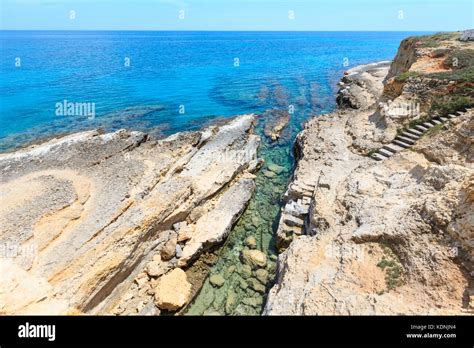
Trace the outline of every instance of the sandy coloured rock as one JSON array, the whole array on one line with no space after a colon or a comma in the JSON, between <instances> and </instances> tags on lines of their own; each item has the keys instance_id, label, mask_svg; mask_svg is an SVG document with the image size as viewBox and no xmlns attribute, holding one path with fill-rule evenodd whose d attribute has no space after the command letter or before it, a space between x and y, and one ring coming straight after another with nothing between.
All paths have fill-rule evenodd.
<instances>
[{"instance_id":1,"label":"sandy coloured rock","mask_svg":"<svg viewBox=\"0 0 474 348\"><path fill-rule=\"evenodd\" d=\"M253 268L257 268L260 267L262 268L266 266L267 262L267 258L265 254L261 251L257 250L243 250L241 256L242 254L242 259L245 264Z\"/></svg>"},{"instance_id":2,"label":"sandy coloured rock","mask_svg":"<svg viewBox=\"0 0 474 348\"><path fill-rule=\"evenodd\" d=\"M288 208L283 210L277 237L284 252L279 255L276 283L269 292L264 311L264 315L286 315L465 314L469 307L465 294L472 292L469 276L472 271L474 224L472 217L474 177L473 159L474 111L463 111L443 128L439 127L420 138L410 150L402 150L385 160L377 162L368 156L372 150L381 148L395 138L399 129L428 115L431 103L455 88L457 82L440 79L430 73L451 73L442 63L453 50L474 48L474 43L462 43L454 39L440 42L438 47L427 47L417 41L429 38L409 38L403 42L393 63L371 64L350 69L342 81L338 97L340 107L332 113L311 119L296 139L297 168L285 196ZM398 106L408 103L420 103L410 114ZM301 222L289 219L287 214L297 214Z\"/></svg>"},{"instance_id":3,"label":"sandy coloured rock","mask_svg":"<svg viewBox=\"0 0 474 348\"><path fill-rule=\"evenodd\" d=\"M171 311L175 311L179 309L189 302L191 297L191 284L188 282L186 274L182 269L177 268L159 278L155 291L155 304L161 309Z\"/></svg>"},{"instance_id":4,"label":"sandy coloured rock","mask_svg":"<svg viewBox=\"0 0 474 348\"><path fill-rule=\"evenodd\" d=\"M146 133L123 130L105 134L98 131L90 131L73 134L14 152L0 155L2 209L0 213L1 243L10 243L26 250L37 250L12 259L0 258L0 268L7 270L1 274L8 281L0 283L0 292L5 295L0 303L0 312L6 314L61 314L74 313L107 314L120 307L125 315L128 310L135 312L141 301L145 304L149 296L146 288L138 289L133 281L139 273L144 271L154 255L160 254L166 243L174 244L167 256L176 252L175 231L170 231L176 223L186 221L192 212L200 211L210 217L222 196L221 212L226 218L226 227L216 236L208 236L206 228L195 230L190 217L191 229L186 239L181 236L180 242L211 241L222 242L231 226L252 196L255 177L246 171L250 162L257 161L258 136L252 134L255 115L242 115L218 126L212 126L200 131L178 133L160 140L151 139ZM158 277L164 270L152 263L151 274ZM130 290L136 299L121 298ZM198 246L193 254L197 255L202 249ZM238 196L225 195L229 190ZM225 211L225 205L233 209Z\"/></svg>"}]
</instances>

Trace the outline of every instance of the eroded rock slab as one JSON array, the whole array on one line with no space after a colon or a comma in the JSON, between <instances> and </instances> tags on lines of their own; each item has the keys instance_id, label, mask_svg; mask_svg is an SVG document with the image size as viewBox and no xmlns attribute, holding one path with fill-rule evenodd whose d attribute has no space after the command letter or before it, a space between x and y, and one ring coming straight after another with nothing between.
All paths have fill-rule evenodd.
<instances>
[{"instance_id":1,"label":"eroded rock slab","mask_svg":"<svg viewBox=\"0 0 474 348\"><path fill-rule=\"evenodd\" d=\"M152 261L158 262L147 271L152 275L161 275L176 267L177 259L186 247L186 240L178 239L172 225L187 219L191 213L204 206L210 215L214 202L229 191L236 193L224 201L231 209L224 211L227 224L232 223L245 206L253 191L253 176L247 171L250 163L258 162L256 153L260 139L252 133L254 115L243 115L230 120L226 125L210 127L200 132L185 132L157 141L148 138L147 134L122 130L108 135L93 131L75 134L9 154L0 155L0 163L2 200L0 241L5 248L17 248L15 257L0 259L2 278L9 280L0 284L0 313L64 314L69 313L109 313L133 283L141 294L153 293L149 276L133 279ZM195 240L223 240L225 233L212 237L209 231L197 231L191 237ZM141 313L148 303L130 303ZM125 295L132 301L137 295ZM205 239L199 233L207 233Z\"/></svg>"}]
</instances>

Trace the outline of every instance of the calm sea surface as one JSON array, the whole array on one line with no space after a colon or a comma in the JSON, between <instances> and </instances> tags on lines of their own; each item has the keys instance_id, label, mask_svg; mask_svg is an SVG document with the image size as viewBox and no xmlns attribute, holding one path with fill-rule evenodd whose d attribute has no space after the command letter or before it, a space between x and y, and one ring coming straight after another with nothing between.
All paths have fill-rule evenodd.
<instances>
[{"instance_id":1,"label":"calm sea surface","mask_svg":"<svg viewBox=\"0 0 474 348\"><path fill-rule=\"evenodd\" d=\"M191 278L200 273L201 265L209 266L209 273L223 276L226 282L218 288L206 278L199 293L184 312L189 315L257 315L261 313L268 289L272 286L276 267L275 229L278 225L282 194L286 189L293 164L292 143L303 122L313 115L331 110L335 105L336 86L344 70L356 65L393 58L402 39L416 33L348 32L5 32L0 32L1 55L0 104L0 151L7 151L54 135L95 128L102 128L109 131L124 128L143 130L160 137L182 130L195 130L222 118L244 113L261 114L255 130L262 138L259 154L266 164L256 176L256 191L246 210L222 246L205 254L186 271ZM267 266L258 273L242 263L240 255L246 247L245 239L254 237L258 248L268 256ZM265 124L278 114L274 110L291 110L291 119L278 142L273 142L264 135ZM81 114L74 109L71 115L57 107L69 103L85 103L95 110L94 116ZM277 175L269 173L268 168L280 167Z\"/></svg>"},{"instance_id":2,"label":"calm sea surface","mask_svg":"<svg viewBox=\"0 0 474 348\"><path fill-rule=\"evenodd\" d=\"M259 112L272 108L285 108L294 104L295 113L292 121L296 128L312 113L329 110L334 104L335 86L343 70L355 65L393 58L401 39L415 33L393 32L217 32L49 31L0 31L1 60L0 65L0 152L53 135L100 127L109 130L128 128L148 131L157 136L167 135L177 131L197 129L221 116L226 117L242 113ZM58 115L56 105L65 101L75 103L89 103L95 107L95 118L84 115Z\"/></svg>"}]
</instances>

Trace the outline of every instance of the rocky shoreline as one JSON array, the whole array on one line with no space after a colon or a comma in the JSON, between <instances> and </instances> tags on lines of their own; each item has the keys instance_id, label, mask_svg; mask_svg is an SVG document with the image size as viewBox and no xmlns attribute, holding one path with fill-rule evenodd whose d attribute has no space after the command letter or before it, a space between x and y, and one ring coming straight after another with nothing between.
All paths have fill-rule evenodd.
<instances>
[{"instance_id":1,"label":"rocky shoreline","mask_svg":"<svg viewBox=\"0 0 474 348\"><path fill-rule=\"evenodd\" d=\"M0 213L0 245L6 257L0 257L0 314L251 315L269 315L471 314L474 304L473 260L474 226L474 143L473 102L465 92L471 88L473 42L460 40L457 34L405 39L393 62L372 63L347 70L339 85L336 111L310 119L294 143L296 166L290 184L286 187L291 165L290 149L278 143L287 141L290 112L273 108L260 115L241 115L195 132L182 132L157 141L145 133L125 130L105 134L96 130L72 134L0 155L2 206ZM428 130L403 137L410 127L424 127L434 115L444 122L431 123ZM393 140L409 141L410 147L390 151ZM449 66L454 54L463 57L459 66ZM214 254L216 247L226 251Z\"/></svg>"},{"instance_id":2,"label":"rocky shoreline","mask_svg":"<svg viewBox=\"0 0 474 348\"><path fill-rule=\"evenodd\" d=\"M404 41L393 63L382 62L354 68L346 72L337 97L339 108L332 113L311 119L297 138L294 151L297 158L297 167L285 196L286 204L282 212L277 234L278 244L283 253L279 255L276 284L270 289L264 315L355 315L394 314L471 314L474 305L473 258L474 222L471 215L474 210L474 172L473 161L474 112L464 107L445 124L425 134L410 150L400 151L380 163L370 157L373 152L387 144L409 123L421 122L432 113L446 115L432 107L446 91L453 91L458 86L465 86L465 80L443 80L456 69L443 65L437 65L437 72L445 75L431 75L434 62L449 62L452 50L471 50L473 42L462 43L454 36L435 38L411 38ZM398 105L418 105L411 115Z\"/></svg>"},{"instance_id":3,"label":"rocky shoreline","mask_svg":"<svg viewBox=\"0 0 474 348\"><path fill-rule=\"evenodd\" d=\"M101 314L158 314L160 310L177 310L191 300L191 286L184 270L203 252L224 240L252 197L255 187L253 173L262 165L256 154L261 139L252 133L255 115L242 115L221 126L213 126L198 132L183 132L156 142L141 132L120 131L107 134L92 131L74 134L12 153L0 155L0 168L2 175L2 199L5 203L0 216L2 226L1 241L5 247L16 250L12 257L1 259L2 281L0 312L20 314L74 314L78 313Z\"/></svg>"}]
</instances>

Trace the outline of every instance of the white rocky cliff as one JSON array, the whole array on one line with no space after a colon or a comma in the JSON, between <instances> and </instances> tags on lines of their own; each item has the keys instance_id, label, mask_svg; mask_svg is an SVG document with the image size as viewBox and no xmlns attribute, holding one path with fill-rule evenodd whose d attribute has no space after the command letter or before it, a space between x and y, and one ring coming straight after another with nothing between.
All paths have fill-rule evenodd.
<instances>
[{"instance_id":1,"label":"white rocky cliff","mask_svg":"<svg viewBox=\"0 0 474 348\"><path fill-rule=\"evenodd\" d=\"M276 283L270 291L264 313L268 315L466 314L473 311L474 299L473 274L474 238L474 122L472 109L461 107L458 114L441 113L454 104L448 102L437 109L429 106L443 98L442 92L448 84L450 92L466 84L465 71L439 65L436 72L443 75L431 75L434 63L430 59L434 58L441 65L454 50L472 50L473 43L462 43L451 36L435 38L410 39L408 48L403 44L394 63L371 64L348 71L342 82L338 98L340 107L333 113L316 117L309 121L296 140L295 150L298 160L293 180L285 196L287 203L283 210L278 231L279 247L284 251L279 257ZM393 109L399 101L421 103L417 112L401 117ZM416 126L430 128L408 139L397 137ZM386 147L390 150L386 156L371 158L375 151ZM435 40L438 46L427 48L424 40ZM407 147L389 145L395 137ZM429 117L443 116L429 123ZM458 100L466 101L468 97L460 96ZM396 94L392 84L398 84Z\"/></svg>"}]
</instances>

